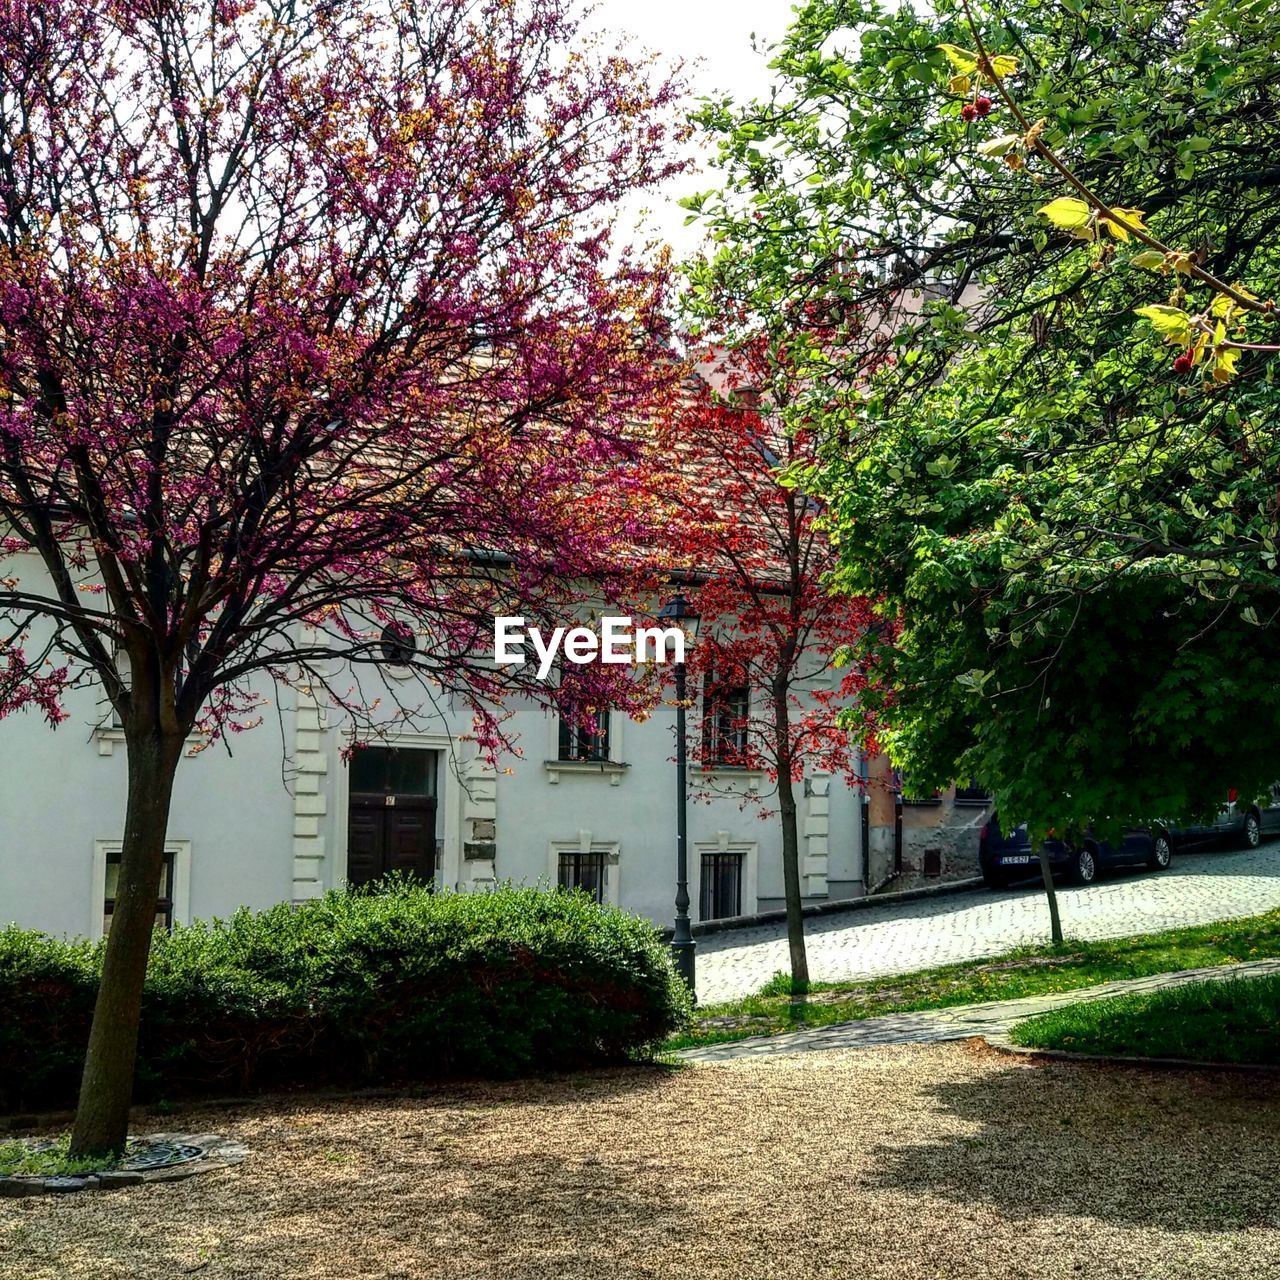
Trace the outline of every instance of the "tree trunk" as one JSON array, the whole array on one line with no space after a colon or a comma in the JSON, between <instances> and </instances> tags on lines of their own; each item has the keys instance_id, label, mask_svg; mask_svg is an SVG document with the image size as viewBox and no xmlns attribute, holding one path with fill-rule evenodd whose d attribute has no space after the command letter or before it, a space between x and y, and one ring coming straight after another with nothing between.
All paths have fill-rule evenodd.
<instances>
[{"instance_id":1,"label":"tree trunk","mask_svg":"<svg viewBox=\"0 0 1280 1280\"><path fill-rule=\"evenodd\" d=\"M156 915L173 783L182 745L156 733L139 736L127 734L128 796L118 886L86 1056L70 1150L72 1158L116 1154L125 1144L131 1102L143 987Z\"/></svg>"},{"instance_id":2,"label":"tree trunk","mask_svg":"<svg viewBox=\"0 0 1280 1280\"><path fill-rule=\"evenodd\" d=\"M1052 942L1058 943L1063 941L1063 936L1056 893L1047 851L1045 849L1042 841L1039 853L1039 860L1050 916Z\"/></svg>"},{"instance_id":3,"label":"tree trunk","mask_svg":"<svg viewBox=\"0 0 1280 1280\"><path fill-rule=\"evenodd\" d=\"M789 709L785 691L775 694L775 724L777 735L778 790L780 806L785 901L793 996L808 993L809 979L805 941L799 863L798 814L791 775L792 763L789 736Z\"/></svg>"}]
</instances>

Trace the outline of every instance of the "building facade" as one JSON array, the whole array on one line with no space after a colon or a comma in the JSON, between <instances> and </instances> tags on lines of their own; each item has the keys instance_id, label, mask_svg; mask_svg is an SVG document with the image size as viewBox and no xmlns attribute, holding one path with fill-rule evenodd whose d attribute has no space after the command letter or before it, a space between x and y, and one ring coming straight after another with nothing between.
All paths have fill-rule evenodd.
<instances>
[{"instance_id":1,"label":"building facade","mask_svg":"<svg viewBox=\"0 0 1280 1280\"><path fill-rule=\"evenodd\" d=\"M344 883L363 884L397 870L458 890L484 890L501 881L577 887L662 925L671 923L675 887L675 710L665 703L642 723L616 711L601 717L594 734L534 705L517 706L507 726L522 752L488 765L468 740L470 711L444 703L348 759L353 727L333 707L304 691L272 686L261 689L267 708L259 726L210 745L195 738L179 768L169 827L168 858L157 914L165 922L224 917L237 909L308 900ZM0 719L0 924L13 922L59 935L101 937L110 916L126 796L125 740L99 690L86 686L66 693L67 720L54 730L32 709ZM783 905L780 825L769 809L770 780L764 772L715 765L691 770L689 816L691 913L695 922L776 909ZM800 833L802 881L807 902L860 897L867 890L862 790L839 777L813 771L804 778ZM378 669L385 705L404 703L412 675L390 663ZM704 732L701 694L689 714L690 733ZM24 577L40 572L27 562Z\"/></svg>"}]
</instances>

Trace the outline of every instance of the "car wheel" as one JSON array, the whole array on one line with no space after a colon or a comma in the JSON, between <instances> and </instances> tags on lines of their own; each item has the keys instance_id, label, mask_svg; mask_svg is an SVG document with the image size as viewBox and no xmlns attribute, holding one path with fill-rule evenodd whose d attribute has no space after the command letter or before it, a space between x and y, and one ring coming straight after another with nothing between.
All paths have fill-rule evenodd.
<instances>
[{"instance_id":1,"label":"car wheel","mask_svg":"<svg viewBox=\"0 0 1280 1280\"><path fill-rule=\"evenodd\" d=\"M984 867L982 871L982 878L986 887L995 890L1002 890L1008 887L1008 878L1006 874L996 869Z\"/></svg>"},{"instance_id":2,"label":"car wheel","mask_svg":"<svg viewBox=\"0 0 1280 1280\"><path fill-rule=\"evenodd\" d=\"M1151 851L1147 864L1150 869L1157 871L1167 869L1170 864L1172 855L1172 843L1167 833L1163 832L1156 832L1153 838Z\"/></svg>"},{"instance_id":3,"label":"car wheel","mask_svg":"<svg viewBox=\"0 0 1280 1280\"><path fill-rule=\"evenodd\" d=\"M1255 849L1261 844L1261 827L1259 819L1256 813L1250 811L1245 817L1243 832L1244 845L1250 849Z\"/></svg>"},{"instance_id":4,"label":"car wheel","mask_svg":"<svg viewBox=\"0 0 1280 1280\"><path fill-rule=\"evenodd\" d=\"M1074 884L1087 885L1092 883L1096 880L1098 872L1098 854L1095 846L1087 843L1074 852L1070 866L1070 877Z\"/></svg>"}]
</instances>

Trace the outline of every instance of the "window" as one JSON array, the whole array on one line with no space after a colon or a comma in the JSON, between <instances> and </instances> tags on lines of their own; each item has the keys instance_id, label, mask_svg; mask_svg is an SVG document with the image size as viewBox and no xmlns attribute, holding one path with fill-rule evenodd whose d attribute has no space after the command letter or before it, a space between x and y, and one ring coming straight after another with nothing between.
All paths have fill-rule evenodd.
<instances>
[{"instance_id":1,"label":"window","mask_svg":"<svg viewBox=\"0 0 1280 1280\"><path fill-rule=\"evenodd\" d=\"M700 919L708 920L741 915L744 854L737 852L718 852L702 852L701 859L700 902Z\"/></svg>"},{"instance_id":2,"label":"window","mask_svg":"<svg viewBox=\"0 0 1280 1280\"><path fill-rule=\"evenodd\" d=\"M963 806L985 807L992 801L992 793L973 779L970 779L966 786L957 784L955 794L955 804Z\"/></svg>"},{"instance_id":3,"label":"window","mask_svg":"<svg viewBox=\"0 0 1280 1280\"><path fill-rule=\"evenodd\" d=\"M157 900L156 926L167 928L190 921L190 898L192 845L189 840L173 836L166 841L164 862ZM96 839L93 844L92 889L88 897L88 917L85 924L87 935L94 940L104 937L112 919L118 892L122 846L119 838Z\"/></svg>"},{"instance_id":4,"label":"window","mask_svg":"<svg viewBox=\"0 0 1280 1280\"><path fill-rule=\"evenodd\" d=\"M897 804L924 806L941 804L941 794L938 790L924 791L913 786L910 779L899 770L894 770L895 785L897 792Z\"/></svg>"},{"instance_id":5,"label":"window","mask_svg":"<svg viewBox=\"0 0 1280 1280\"><path fill-rule=\"evenodd\" d=\"M383 628L379 640L379 647L383 663L393 667L406 667L412 664L417 652L417 642L412 630L403 622L392 622Z\"/></svg>"},{"instance_id":6,"label":"window","mask_svg":"<svg viewBox=\"0 0 1280 1280\"><path fill-rule=\"evenodd\" d=\"M124 726L117 709L103 688L101 696L103 701L105 721L100 727L109 730L119 732L123 731ZM131 670L129 656L125 650L117 648L113 655L113 661L125 691L131 689Z\"/></svg>"},{"instance_id":7,"label":"window","mask_svg":"<svg viewBox=\"0 0 1280 1280\"><path fill-rule=\"evenodd\" d=\"M429 749L376 746L358 746L351 755L349 791L356 794L419 796L435 796L437 792L437 752Z\"/></svg>"},{"instance_id":8,"label":"window","mask_svg":"<svg viewBox=\"0 0 1280 1280\"><path fill-rule=\"evenodd\" d=\"M574 851L560 851L558 858L558 886L565 891L580 890L587 893L598 903L605 903L605 884L607 853L603 850L593 850L588 852Z\"/></svg>"},{"instance_id":9,"label":"window","mask_svg":"<svg viewBox=\"0 0 1280 1280\"><path fill-rule=\"evenodd\" d=\"M170 850L166 852L157 904L155 927L171 931L174 921L175 851ZM117 850L107 852L105 872L105 892L103 922L103 937L109 931L117 896L121 863L121 853Z\"/></svg>"},{"instance_id":10,"label":"window","mask_svg":"<svg viewBox=\"0 0 1280 1280\"><path fill-rule=\"evenodd\" d=\"M591 713L585 724L572 714L562 714L559 729L558 760L563 761L594 761L605 762L610 760L610 744L609 737L610 715L607 709Z\"/></svg>"},{"instance_id":11,"label":"window","mask_svg":"<svg viewBox=\"0 0 1280 1280\"><path fill-rule=\"evenodd\" d=\"M748 722L750 703L750 691L746 685L714 682L709 675L704 695L703 736L703 756L705 766L745 766L748 761Z\"/></svg>"}]
</instances>

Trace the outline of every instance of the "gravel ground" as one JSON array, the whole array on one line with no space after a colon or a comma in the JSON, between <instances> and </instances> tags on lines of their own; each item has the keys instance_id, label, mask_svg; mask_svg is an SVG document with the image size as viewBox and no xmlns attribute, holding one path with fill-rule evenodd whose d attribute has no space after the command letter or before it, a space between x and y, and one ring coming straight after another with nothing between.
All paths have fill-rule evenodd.
<instances>
[{"instance_id":1,"label":"gravel ground","mask_svg":"<svg viewBox=\"0 0 1280 1280\"><path fill-rule=\"evenodd\" d=\"M949 1280L1087 1277L1091 1280L1243 1280L1280 1275L1280 1100L1268 1080L1023 1062L968 1043L831 1052L678 1070L631 1070L508 1085L456 1087L409 1097L290 1102L166 1116L165 1128L216 1129L251 1144L243 1167L179 1183L58 1199L0 1202L0 1275L7 1280L160 1280L181 1276L275 1280L472 1280L805 1280L809 1277Z\"/></svg>"}]
</instances>

